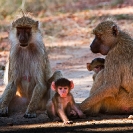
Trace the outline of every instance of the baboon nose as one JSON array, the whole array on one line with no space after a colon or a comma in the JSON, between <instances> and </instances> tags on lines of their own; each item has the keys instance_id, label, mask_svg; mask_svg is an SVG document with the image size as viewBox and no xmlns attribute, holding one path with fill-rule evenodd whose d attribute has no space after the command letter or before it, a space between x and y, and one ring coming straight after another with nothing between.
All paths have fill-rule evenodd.
<instances>
[{"instance_id":1,"label":"baboon nose","mask_svg":"<svg viewBox=\"0 0 133 133\"><path fill-rule=\"evenodd\" d=\"M20 42L20 46L24 47L28 46L28 40L24 38L23 38L19 40Z\"/></svg>"}]
</instances>

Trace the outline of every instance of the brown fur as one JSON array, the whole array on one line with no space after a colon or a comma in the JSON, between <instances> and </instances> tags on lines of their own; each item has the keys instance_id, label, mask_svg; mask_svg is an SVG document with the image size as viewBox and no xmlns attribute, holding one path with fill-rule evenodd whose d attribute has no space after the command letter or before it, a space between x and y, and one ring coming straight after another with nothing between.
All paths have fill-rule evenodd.
<instances>
[{"instance_id":1,"label":"brown fur","mask_svg":"<svg viewBox=\"0 0 133 133\"><path fill-rule=\"evenodd\" d=\"M71 81L65 78L61 78L59 79L54 82L53 81L51 87L55 92L55 94L51 100L50 99L46 106L47 111L48 115L53 121L57 121L61 119L62 120L64 124L71 124L74 123L67 118L69 117L71 118L72 116L81 118L85 118L85 116L82 112L77 105L74 100L74 98L70 91L74 88L74 84L73 81Z\"/></svg>"},{"instance_id":2,"label":"brown fur","mask_svg":"<svg viewBox=\"0 0 133 133\"><path fill-rule=\"evenodd\" d=\"M90 47L91 47L92 52L96 53L100 53L104 55L107 55L105 59L105 68L101 71L100 71L96 77L96 78L92 87L90 96L83 101L80 106L82 110L87 112L88 113L96 113L96 115L99 111L103 111L105 112L118 114L122 113L126 114L127 113L132 113L133 111L133 88L132 90L133 82L133 74L132 76L133 70L133 40L128 34L121 30L120 29L113 21L105 21L101 23L94 29L95 38Z\"/></svg>"},{"instance_id":3,"label":"brown fur","mask_svg":"<svg viewBox=\"0 0 133 133\"><path fill-rule=\"evenodd\" d=\"M25 16L23 16L12 23L9 36L9 39L11 43L10 55L9 59L8 72L8 83L4 92L0 100L0 116L6 116L8 113L8 107L11 101L17 92L21 97L25 97L29 102L27 109L25 113L25 117L36 117L36 113L35 113L37 109L45 109L45 107L46 103L50 96L50 90L48 80L51 82L59 76L58 74L54 76L52 80L50 80L51 74L51 70L49 61L45 46L43 42L41 30L39 26L39 22L32 19L32 18ZM17 27L31 27L31 36L29 40L28 45L25 47L21 47L20 44L19 38L15 36L17 36Z\"/></svg>"},{"instance_id":4,"label":"brown fur","mask_svg":"<svg viewBox=\"0 0 133 133\"><path fill-rule=\"evenodd\" d=\"M87 63L86 66L89 72L90 71L94 71L93 78L94 81L96 76L99 72L100 71L104 68L104 65L105 59L101 58L96 58L92 60L91 63Z\"/></svg>"}]
</instances>

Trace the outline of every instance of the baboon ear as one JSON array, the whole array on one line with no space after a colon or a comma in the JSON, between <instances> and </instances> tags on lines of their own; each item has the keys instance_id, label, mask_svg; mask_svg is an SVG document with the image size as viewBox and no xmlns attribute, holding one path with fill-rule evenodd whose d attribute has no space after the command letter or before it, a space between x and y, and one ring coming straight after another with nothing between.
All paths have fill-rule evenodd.
<instances>
[{"instance_id":1,"label":"baboon ear","mask_svg":"<svg viewBox=\"0 0 133 133\"><path fill-rule=\"evenodd\" d=\"M74 84L73 81L69 81L71 82L70 85L70 89L73 89L74 88Z\"/></svg>"},{"instance_id":2,"label":"baboon ear","mask_svg":"<svg viewBox=\"0 0 133 133\"><path fill-rule=\"evenodd\" d=\"M92 63L87 63L86 66L87 64L87 68L90 72L91 70L90 64Z\"/></svg>"},{"instance_id":3,"label":"baboon ear","mask_svg":"<svg viewBox=\"0 0 133 133\"><path fill-rule=\"evenodd\" d=\"M112 30L114 36L117 36L118 34L118 27L115 25L113 25Z\"/></svg>"},{"instance_id":4,"label":"baboon ear","mask_svg":"<svg viewBox=\"0 0 133 133\"><path fill-rule=\"evenodd\" d=\"M55 82L52 82L51 87L52 90L56 91Z\"/></svg>"}]
</instances>

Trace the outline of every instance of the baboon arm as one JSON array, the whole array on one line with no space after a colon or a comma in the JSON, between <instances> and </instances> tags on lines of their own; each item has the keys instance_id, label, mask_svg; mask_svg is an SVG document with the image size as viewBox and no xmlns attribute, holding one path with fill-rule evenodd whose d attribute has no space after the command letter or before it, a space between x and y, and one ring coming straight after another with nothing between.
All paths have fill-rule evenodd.
<instances>
[{"instance_id":1,"label":"baboon arm","mask_svg":"<svg viewBox=\"0 0 133 133\"><path fill-rule=\"evenodd\" d=\"M38 106L41 101L40 101L47 91L47 87L38 83L35 87L33 92L32 95L30 102L28 106L25 114L33 113L33 111L34 111L39 108L38 107Z\"/></svg>"},{"instance_id":2,"label":"baboon arm","mask_svg":"<svg viewBox=\"0 0 133 133\"><path fill-rule=\"evenodd\" d=\"M106 83L103 85L93 93L89 96L91 97L89 97L82 102L80 106L82 108L80 109L84 111L90 108L91 106L95 106L94 105L108 97L115 97L115 93L116 95L119 91L119 86L118 88L114 86L113 87L113 83L107 84Z\"/></svg>"},{"instance_id":3,"label":"baboon arm","mask_svg":"<svg viewBox=\"0 0 133 133\"><path fill-rule=\"evenodd\" d=\"M46 66L46 80L47 82L50 78L52 74L51 73L51 69L49 61L47 61Z\"/></svg>"},{"instance_id":4,"label":"baboon arm","mask_svg":"<svg viewBox=\"0 0 133 133\"><path fill-rule=\"evenodd\" d=\"M71 107L75 112L76 110L76 114L77 113L79 117L83 117L84 114L83 113L80 109L78 105L77 106L75 102L73 97L72 95L70 101L69 99L71 106Z\"/></svg>"},{"instance_id":5,"label":"baboon arm","mask_svg":"<svg viewBox=\"0 0 133 133\"><path fill-rule=\"evenodd\" d=\"M101 70L96 76L92 87L90 91L90 95L96 91L102 84L104 82L103 79L103 70Z\"/></svg>"},{"instance_id":6,"label":"baboon arm","mask_svg":"<svg viewBox=\"0 0 133 133\"><path fill-rule=\"evenodd\" d=\"M69 99L71 106L71 108L75 110L79 115L80 113L79 109L74 100L73 96L72 95L70 101Z\"/></svg>"},{"instance_id":7,"label":"baboon arm","mask_svg":"<svg viewBox=\"0 0 133 133\"><path fill-rule=\"evenodd\" d=\"M78 116L81 117L84 115L83 113L75 103L72 108L73 109L77 112Z\"/></svg>"},{"instance_id":8,"label":"baboon arm","mask_svg":"<svg viewBox=\"0 0 133 133\"><path fill-rule=\"evenodd\" d=\"M47 82L50 78L52 76L50 63L48 57L46 50L45 52L44 58L45 60L45 64L44 62L45 66L45 72L46 78L45 76Z\"/></svg>"},{"instance_id":9,"label":"baboon arm","mask_svg":"<svg viewBox=\"0 0 133 133\"><path fill-rule=\"evenodd\" d=\"M58 115L61 119L64 123L65 122L69 121L63 109L59 108L57 111Z\"/></svg>"},{"instance_id":10,"label":"baboon arm","mask_svg":"<svg viewBox=\"0 0 133 133\"><path fill-rule=\"evenodd\" d=\"M7 86L6 87L6 88L3 93L1 99L2 100L1 107L2 108L8 107L9 104L12 99L16 93L17 88L14 84L14 82L9 82Z\"/></svg>"},{"instance_id":11,"label":"baboon arm","mask_svg":"<svg viewBox=\"0 0 133 133\"><path fill-rule=\"evenodd\" d=\"M4 82L7 86L8 82L12 82L13 81L11 77L12 73L10 69L10 63L8 59L8 62L6 64L6 68L4 74Z\"/></svg>"}]
</instances>

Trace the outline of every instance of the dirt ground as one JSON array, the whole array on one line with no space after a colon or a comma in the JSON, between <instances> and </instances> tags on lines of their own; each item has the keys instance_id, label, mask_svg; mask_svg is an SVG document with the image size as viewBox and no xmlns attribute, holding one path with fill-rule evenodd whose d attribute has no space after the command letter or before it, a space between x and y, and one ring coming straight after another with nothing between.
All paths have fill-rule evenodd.
<instances>
[{"instance_id":1,"label":"dirt ground","mask_svg":"<svg viewBox=\"0 0 133 133\"><path fill-rule=\"evenodd\" d=\"M107 9L102 7L100 10L92 10L86 11L70 14L62 15L54 17L48 17L44 19L40 19L41 23L45 23L44 31L45 30L44 40L47 48L52 69L53 73L56 70L61 70L64 76L65 77L70 79L74 81L75 87L72 91L74 98L77 103L81 103L83 100L89 96L89 92L91 88L93 82L92 77L93 72L87 71L86 67L86 63L97 57L105 57L98 54L92 54L89 47L94 35L91 34L92 29L101 21L109 17L113 17L120 26L123 29L129 32L133 37L133 21L132 23L133 17L133 2L128 0L125 3L116 8ZM100 114L97 116L89 116L85 119L73 119L74 123L71 125L65 125L61 122L51 122L47 115L45 111L37 111L37 118L27 119L23 117L24 113L24 110L15 112L10 112L9 117L0 117L0 133L9 132L9 133L13 132L20 133L30 132L37 133L35 132L46 133L44 132L53 133L67 133L84 132L82 133L91 132L100 133L124 132L128 133L129 132L133 132L133 120L128 118L129 115L116 115ZM0 49L4 48L5 49L0 51L0 65L5 65L7 57L8 57L9 51L10 46L7 39L8 35L7 32L0 33L1 41L0 39L1 46L0 44ZM2 94L5 87L3 83L3 72L4 71L0 70L0 95ZM55 27L50 27L53 25Z\"/></svg>"},{"instance_id":2,"label":"dirt ground","mask_svg":"<svg viewBox=\"0 0 133 133\"><path fill-rule=\"evenodd\" d=\"M128 132L133 130L133 120L129 119L127 119L129 115L116 115L98 114L100 115L93 117L88 115L86 119L73 119L74 123L71 125L65 125L61 122L51 122L47 115L45 111L38 111L37 114L37 118L27 119L23 117L24 113L24 109L23 111L11 112L10 113L9 117L1 117L0 120L0 132L18 132L16 133L25 132L47 132L52 133L63 132L61 133L67 132L65 133L74 132L124 132ZM81 102L87 97L89 96L89 92L92 85L92 72L88 72L86 68L86 62L88 62L95 57L102 57L102 56L98 54L96 55L92 54L89 48L89 45L83 45L85 46L69 47L59 47L61 48L56 47L49 50L49 55L53 71L57 70L61 70L64 76L74 81L75 85L75 87L72 91L73 94L76 102L80 103ZM1 95L5 86L3 84L0 89L0 93Z\"/></svg>"},{"instance_id":3,"label":"dirt ground","mask_svg":"<svg viewBox=\"0 0 133 133\"><path fill-rule=\"evenodd\" d=\"M19 133L30 132L36 133L37 132L43 132L56 133L60 132L64 133L64 132L68 133L81 132L126 132L133 131L133 120L127 119L129 115L116 115L98 114L100 115L94 117L90 116L89 116L85 119L73 119L74 123L71 125L65 125L61 122L51 122L46 113L47 112L42 112L38 111L37 114L37 118L27 119L23 117L24 113L24 111L19 111L17 112L10 112L10 113L9 117L1 117L0 120L0 132L15 132ZM80 103L81 102L87 97L89 96L89 92L92 85L92 72L88 72L86 68L86 62L88 62L92 59L96 57L102 57L102 56L98 54L96 55L92 54L89 48L89 45L82 45L84 46L64 47L56 47L49 50L49 55L53 71L57 70L61 70L64 76L74 81L75 87L72 91L73 94L76 102ZM5 86L3 84L0 89L0 93L1 95Z\"/></svg>"}]
</instances>

